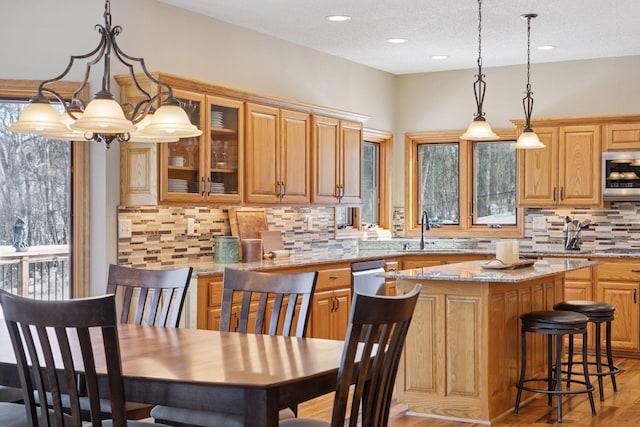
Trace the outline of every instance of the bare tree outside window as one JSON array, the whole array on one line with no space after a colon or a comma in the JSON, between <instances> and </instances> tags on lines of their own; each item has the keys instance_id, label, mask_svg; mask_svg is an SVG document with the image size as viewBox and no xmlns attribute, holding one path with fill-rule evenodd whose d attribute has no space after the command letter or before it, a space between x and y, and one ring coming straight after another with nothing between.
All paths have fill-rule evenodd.
<instances>
[{"instance_id":1,"label":"bare tree outside window","mask_svg":"<svg viewBox=\"0 0 640 427\"><path fill-rule=\"evenodd\" d=\"M420 219L422 210L426 210L431 222L445 224L460 224L459 189L459 143L438 143L436 144L422 144L418 146L418 156L420 176L419 188L420 196L419 210L416 217Z\"/></svg>"}]
</instances>

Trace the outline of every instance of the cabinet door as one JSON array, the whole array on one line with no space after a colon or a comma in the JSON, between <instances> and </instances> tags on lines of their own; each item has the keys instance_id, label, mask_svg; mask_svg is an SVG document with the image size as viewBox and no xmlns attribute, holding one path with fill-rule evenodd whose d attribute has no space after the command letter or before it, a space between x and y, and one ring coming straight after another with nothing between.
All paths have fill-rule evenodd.
<instances>
[{"instance_id":1,"label":"cabinet door","mask_svg":"<svg viewBox=\"0 0 640 427\"><path fill-rule=\"evenodd\" d=\"M239 101L219 97L207 96L207 122L209 131L204 155L205 171L204 175L206 178L204 183L206 200L222 202L240 202L243 186L243 170L244 112L244 104Z\"/></svg>"},{"instance_id":2,"label":"cabinet door","mask_svg":"<svg viewBox=\"0 0 640 427\"><path fill-rule=\"evenodd\" d=\"M608 124L604 126L603 144L602 151L608 151L616 150L637 151L640 147L640 123L628 123L624 124Z\"/></svg>"},{"instance_id":3,"label":"cabinet door","mask_svg":"<svg viewBox=\"0 0 640 427\"><path fill-rule=\"evenodd\" d=\"M335 204L337 201L338 172L339 152L339 120L318 116L313 116L313 174L312 181L313 193L313 198L312 202Z\"/></svg>"},{"instance_id":4,"label":"cabinet door","mask_svg":"<svg viewBox=\"0 0 640 427\"><path fill-rule=\"evenodd\" d=\"M342 121L340 125L341 149L341 155L339 171L340 176L339 183L341 187L341 193L339 199L340 203L354 204L361 203L362 199L362 184L361 180L362 174L362 124L360 123Z\"/></svg>"},{"instance_id":5,"label":"cabinet door","mask_svg":"<svg viewBox=\"0 0 640 427\"><path fill-rule=\"evenodd\" d=\"M344 340L345 338L349 320L351 305L351 289L343 289L341 290L334 291L335 307L333 314L332 312L331 329L331 339Z\"/></svg>"},{"instance_id":6,"label":"cabinet door","mask_svg":"<svg viewBox=\"0 0 640 427\"><path fill-rule=\"evenodd\" d=\"M333 291L325 291L323 292L316 292L313 297L312 309L310 322L310 332L309 336L313 338L320 338L331 339L331 318L334 306Z\"/></svg>"},{"instance_id":7,"label":"cabinet door","mask_svg":"<svg viewBox=\"0 0 640 427\"><path fill-rule=\"evenodd\" d=\"M309 203L311 188L310 183L311 169L310 126L310 118L309 114L285 110L280 110L280 138L281 142L279 148L280 180L283 185L281 200L286 203Z\"/></svg>"},{"instance_id":8,"label":"cabinet door","mask_svg":"<svg viewBox=\"0 0 640 427\"><path fill-rule=\"evenodd\" d=\"M640 318L637 300L639 287L638 283L602 281L598 283L598 300L613 305L615 308L614 320L612 323L612 349L629 350L636 351L640 349L640 335L639 326Z\"/></svg>"},{"instance_id":9,"label":"cabinet door","mask_svg":"<svg viewBox=\"0 0 640 427\"><path fill-rule=\"evenodd\" d=\"M199 137L185 138L181 139L177 142L160 145L160 201L204 201L206 195L204 187L205 176L204 171L208 163L204 161L207 150L205 143L207 131L205 116L205 96L201 94L174 89L173 91L181 106L187 113L192 123L202 130L203 134Z\"/></svg>"},{"instance_id":10,"label":"cabinet door","mask_svg":"<svg viewBox=\"0 0 640 427\"><path fill-rule=\"evenodd\" d=\"M158 198L157 173L158 162L157 161L157 144L124 142L120 144L120 205L130 206L143 205L157 205Z\"/></svg>"},{"instance_id":11,"label":"cabinet door","mask_svg":"<svg viewBox=\"0 0 640 427\"><path fill-rule=\"evenodd\" d=\"M545 144L545 148L529 150L519 150L517 154L518 158L518 205L522 207L548 206L557 204L559 199L558 188L558 130L554 127L548 128L538 128L534 129L540 140Z\"/></svg>"},{"instance_id":12,"label":"cabinet door","mask_svg":"<svg viewBox=\"0 0 640 427\"><path fill-rule=\"evenodd\" d=\"M561 189L561 204L573 206L599 206L601 202L600 164L601 160L600 141L600 126L570 126L560 128L559 160L560 168L559 184Z\"/></svg>"},{"instance_id":13,"label":"cabinet door","mask_svg":"<svg viewBox=\"0 0 640 427\"><path fill-rule=\"evenodd\" d=\"M277 186L279 180L278 171L280 167L280 161L278 157L279 124L279 110L275 108L247 103L246 165L247 174L246 179L246 198L247 202L266 203L274 203L278 201Z\"/></svg>"}]
</instances>

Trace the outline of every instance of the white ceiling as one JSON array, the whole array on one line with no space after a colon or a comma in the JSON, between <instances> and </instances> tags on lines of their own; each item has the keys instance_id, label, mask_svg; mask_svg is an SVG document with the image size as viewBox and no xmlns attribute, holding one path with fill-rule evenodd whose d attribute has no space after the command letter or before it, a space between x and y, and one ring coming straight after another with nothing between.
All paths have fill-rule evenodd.
<instances>
[{"instance_id":1,"label":"white ceiling","mask_svg":"<svg viewBox=\"0 0 640 427\"><path fill-rule=\"evenodd\" d=\"M402 74L476 68L478 54L478 0L158 0L182 8L394 74ZM640 0L484 0L482 6L482 54L484 67L526 64L526 21L519 17L527 12L540 15L531 24L531 63L548 62L634 55L640 55ZM325 15L347 14L353 18L345 22L328 22ZM398 36L409 40L406 44L392 45L385 39ZM543 51L532 48L541 45L555 45L558 49ZM435 60L430 57L439 54L449 55L447 60Z\"/></svg>"}]
</instances>

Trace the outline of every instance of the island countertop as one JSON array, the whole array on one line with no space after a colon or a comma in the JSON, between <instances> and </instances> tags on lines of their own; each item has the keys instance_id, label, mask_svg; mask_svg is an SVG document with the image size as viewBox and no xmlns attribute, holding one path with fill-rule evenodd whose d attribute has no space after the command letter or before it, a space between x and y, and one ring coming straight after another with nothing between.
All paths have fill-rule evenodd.
<instances>
[{"instance_id":1,"label":"island countertop","mask_svg":"<svg viewBox=\"0 0 640 427\"><path fill-rule=\"evenodd\" d=\"M536 261L533 265L525 267L508 269L490 269L485 266L496 266L495 261L491 262L486 260L473 261L396 271L378 274L387 278L421 280L487 282L517 283L550 276L565 272L593 266L601 262L582 259L545 259Z\"/></svg>"}]
</instances>

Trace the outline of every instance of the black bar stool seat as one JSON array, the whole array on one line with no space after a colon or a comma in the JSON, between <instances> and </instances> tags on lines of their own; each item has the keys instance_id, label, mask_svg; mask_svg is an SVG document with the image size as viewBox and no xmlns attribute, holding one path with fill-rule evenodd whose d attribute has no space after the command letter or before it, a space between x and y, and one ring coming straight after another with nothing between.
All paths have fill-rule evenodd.
<instances>
[{"instance_id":1,"label":"black bar stool seat","mask_svg":"<svg viewBox=\"0 0 640 427\"><path fill-rule=\"evenodd\" d=\"M590 383L588 370L587 355L587 324L589 320L587 316L574 311L549 310L524 313L520 317L522 323L521 330L521 367L520 378L516 384L517 394L514 413L518 413L523 390L539 393L547 394L549 407L551 405L553 396L557 397L557 421L562 423L562 396L573 394L587 394L591 405L592 415L596 415L595 405L592 392L594 388ZM568 378L566 382L567 386L564 390L562 386L562 362L561 364L563 336L572 336L577 334L582 335L583 341L582 355L583 359L582 364L584 381ZM547 335L547 377L526 377L526 332ZM547 383L547 388L537 388L525 385L530 382ZM578 389L570 389L569 384L578 384L584 386ZM554 355L554 336L555 338L555 358Z\"/></svg>"},{"instance_id":2,"label":"black bar stool seat","mask_svg":"<svg viewBox=\"0 0 640 427\"><path fill-rule=\"evenodd\" d=\"M617 385L615 375L620 372L619 366L614 365L611 346L611 323L614 319L615 307L605 302L578 300L571 300L558 303L553 306L554 310L571 311L585 315L595 326L595 361L589 362L589 365L596 365L596 373L591 372L590 375L597 377L600 397L600 401L604 401L603 383L603 377L609 375L611 378L613 392L617 394ZM605 348L607 360L606 365L607 370L603 370L601 346L601 326L603 322L605 325ZM572 374L573 337L571 335L569 338L567 378L569 379Z\"/></svg>"}]
</instances>

